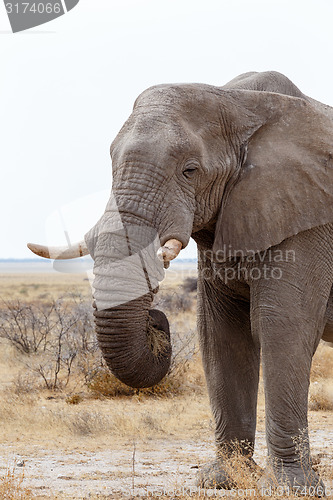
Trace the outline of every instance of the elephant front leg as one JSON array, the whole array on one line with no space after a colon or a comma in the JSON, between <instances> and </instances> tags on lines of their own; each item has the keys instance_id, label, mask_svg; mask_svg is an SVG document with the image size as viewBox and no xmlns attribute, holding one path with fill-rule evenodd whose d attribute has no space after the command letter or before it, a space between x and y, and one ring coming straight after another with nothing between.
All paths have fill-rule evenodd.
<instances>
[{"instance_id":1,"label":"elephant front leg","mask_svg":"<svg viewBox=\"0 0 333 500\"><path fill-rule=\"evenodd\" d=\"M275 486L285 487L296 492L304 493L318 489L318 496L323 490L323 484L312 467L309 443L307 414L308 404L308 394L312 356L318 344L323 326L323 315L325 308L325 298L318 294L313 299L312 303L307 303L305 295L300 289L283 280L276 281L261 283L257 281L252 290L252 329L260 337L265 393L266 419L266 434L268 450L268 466L266 472L259 485L265 492Z\"/></svg>"},{"instance_id":2,"label":"elephant front leg","mask_svg":"<svg viewBox=\"0 0 333 500\"><path fill-rule=\"evenodd\" d=\"M216 429L217 459L213 462L199 468L197 486L208 488L232 488L235 484L234 478L227 470L225 461L236 451L244 455L244 465L252 470L257 467L252 458L254 446L256 423L256 414L259 368L259 346L254 343L251 332L248 301L230 297L230 292L224 286L224 293L209 280L199 280L198 289L198 322L201 351L212 411L214 417Z\"/></svg>"}]
</instances>

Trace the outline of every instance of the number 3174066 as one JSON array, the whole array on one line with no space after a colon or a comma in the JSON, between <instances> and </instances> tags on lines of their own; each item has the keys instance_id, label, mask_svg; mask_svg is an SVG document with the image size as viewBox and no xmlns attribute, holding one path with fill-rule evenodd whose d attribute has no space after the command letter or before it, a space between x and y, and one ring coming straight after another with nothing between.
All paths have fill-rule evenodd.
<instances>
[{"instance_id":1,"label":"number 3174066","mask_svg":"<svg viewBox=\"0 0 333 500\"><path fill-rule=\"evenodd\" d=\"M31 14L29 13L37 14L41 14L46 13L50 14L53 13L57 14L61 13L62 9L60 3L41 3L43 2L37 3L24 2L22 3L6 3L6 9L8 14L14 13L21 14Z\"/></svg>"}]
</instances>

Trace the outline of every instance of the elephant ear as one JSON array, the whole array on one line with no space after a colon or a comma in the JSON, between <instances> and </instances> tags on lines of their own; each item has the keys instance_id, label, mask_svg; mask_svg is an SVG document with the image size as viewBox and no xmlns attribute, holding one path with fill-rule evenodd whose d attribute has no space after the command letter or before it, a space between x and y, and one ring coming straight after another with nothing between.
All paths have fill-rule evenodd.
<instances>
[{"instance_id":1,"label":"elephant ear","mask_svg":"<svg viewBox=\"0 0 333 500\"><path fill-rule=\"evenodd\" d=\"M238 112L235 118L240 137L247 146L247 156L239 170L238 175L232 186L227 186L216 226L213 251L225 257L249 255L266 249L302 231L333 221L333 109L311 100L298 98L267 92L238 91L233 97L244 112L242 121ZM246 120L251 116L250 127L246 130Z\"/></svg>"}]
</instances>

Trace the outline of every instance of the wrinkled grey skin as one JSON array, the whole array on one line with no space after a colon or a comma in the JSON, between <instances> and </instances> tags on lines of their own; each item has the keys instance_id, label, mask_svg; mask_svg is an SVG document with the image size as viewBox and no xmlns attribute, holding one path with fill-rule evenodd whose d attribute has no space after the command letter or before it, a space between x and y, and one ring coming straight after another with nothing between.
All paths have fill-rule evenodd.
<instances>
[{"instance_id":1,"label":"wrinkled grey skin","mask_svg":"<svg viewBox=\"0 0 333 500\"><path fill-rule=\"evenodd\" d=\"M86 243L95 262L95 272L96 330L102 350L111 370L127 384L140 387L156 384L167 372L170 360L168 324L164 314L149 309L164 271L155 256L156 248L171 238L179 239L185 248L191 235L197 243L199 259L198 297L198 328L203 362L215 425L218 450L231 454L232 444L238 440L251 468L255 434L260 352L262 357L266 404L266 430L270 465L276 480L281 484L287 481L291 485L320 485L318 477L312 468L308 440L307 405L311 360L321 338L333 342L332 284L333 279L333 110L305 96L283 75L273 72L243 74L221 88L205 85L161 85L146 90L136 101L132 114L112 144L113 194L104 216L86 236ZM233 480L224 473L223 461L219 460L199 470L199 485L230 487ZM158 330L168 342L161 352L152 352L154 333ZM267 474L262 480L263 486L271 483ZM302 446L295 446L295 442L302 435ZM127 267L127 256L132 256L131 267Z\"/></svg>"}]
</instances>

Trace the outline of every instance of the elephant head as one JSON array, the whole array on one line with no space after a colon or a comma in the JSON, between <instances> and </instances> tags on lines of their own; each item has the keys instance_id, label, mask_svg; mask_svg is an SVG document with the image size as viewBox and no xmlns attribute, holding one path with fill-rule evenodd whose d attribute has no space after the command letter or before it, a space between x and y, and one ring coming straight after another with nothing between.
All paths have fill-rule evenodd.
<instances>
[{"instance_id":1,"label":"elephant head","mask_svg":"<svg viewBox=\"0 0 333 500\"><path fill-rule=\"evenodd\" d=\"M163 267L187 245L191 235L222 260L237 255L266 249L299 232L332 221L332 198L326 187L332 180L333 137L331 120L324 108L302 95L289 81L288 93L296 89L293 94L243 89L241 85L218 87L196 84L163 85L152 87L141 94L136 101L131 115L118 134L111 146L113 173L112 193L104 214L85 237L85 242L68 250L29 246L32 250L46 257L68 258L89 252L94 260L94 290L96 330L100 346L110 369L120 380L134 387L146 387L156 384L168 371L171 353L168 321L162 312L150 308L163 273Z\"/></svg>"}]
</instances>

